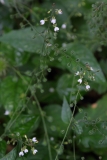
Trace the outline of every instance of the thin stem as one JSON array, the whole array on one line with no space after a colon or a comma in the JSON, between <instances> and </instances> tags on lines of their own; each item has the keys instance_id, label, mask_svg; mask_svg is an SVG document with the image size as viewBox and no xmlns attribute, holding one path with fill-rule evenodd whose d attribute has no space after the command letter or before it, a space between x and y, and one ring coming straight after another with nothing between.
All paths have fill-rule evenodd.
<instances>
[{"instance_id":1,"label":"thin stem","mask_svg":"<svg viewBox=\"0 0 107 160\"><path fill-rule=\"evenodd\" d=\"M13 67L12 68L16 73L23 81L27 86L28 82L25 80L20 72L21 71L19 71Z\"/></svg>"},{"instance_id":2,"label":"thin stem","mask_svg":"<svg viewBox=\"0 0 107 160\"><path fill-rule=\"evenodd\" d=\"M75 138L73 138L73 152L74 160L76 160L75 153Z\"/></svg>"},{"instance_id":3,"label":"thin stem","mask_svg":"<svg viewBox=\"0 0 107 160\"><path fill-rule=\"evenodd\" d=\"M11 127L15 122L20 115L22 111L26 108L26 105L23 107L22 108L19 113L18 113L19 108L17 107L15 111L7 125L4 132L0 137L0 138L4 138L6 134L6 133ZM21 75L19 71L18 71L14 68L12 66L12 68L17 74L24 82L26 84L27 84L27 80L26 82L25 80L22 75ZM25 96L26 95L29 89L29 87L31 84L33 80L33 78L32 78L25 92ZM26 104L28 103L30 99L29 97L29 99ZM16 117L16 112L17 114L18 112L17 116ZM32 74L34 72L33 70ZM23 102L23 99L22 100Z\"/></svg>"},{"instance_id":4,"label":"thin stem","mask_svg":"<svg viewBox=\"0 0 107 160\"><path fill-rule=\"evenodd\" d=\"M17 12L20 16L21 18L22 16L23 20L27 22L28 25L29 23L29 27L30 25L34 32L35 31L36 31L35 35L37 33L43 37L42 34L39 33L34 27L23 15L22 13L21 15L21 13L17 7L17 5L16 0L14 0L14 6Z\"/></svg>"},{"instance_id":5,"label":"thin stem","mask_svg":"<svg viewBox=\"0 0 107 160\"><path fill-rule=\"evenodd\" d=\"M44 129L46 136L48 146L49 156L50 160L52 160L51 146L50 145L48 133L45 121L42 109L41 108L40 104L36 96L37 95L33 95L37 104L39 110L42 120L44 128Z\"/></svg>"},{"instance_id":6,"label":"thin stem","mask_svg":"<svg viewBox=\"0 0 107 160\"><path fill-rule=\"evenodd\" d=\"M72 115L72 116L69 123L67 128L63 139L60 145L59 149L59 151L62 146L64 142L70 127L72 122L75 111L76 107L76 102L74 108ZM58 152L55 158L55 160L58 160ZM79 93L79 89L76 96L76 100L77 98Z\"/></svg>"},{"instance_id":7,"label":"thin stem","mask_svg":"<svg viewBox=\"0 0 107 160\"><path fill-rule=\"evenodd\" d=\"M15 122L22 112L26 107L26 105L23 107L22 108L18 114L17 115L17 116L14 115L18 112L18 108L17 107L13 115L8 123L6 128L5 129L4 133L0 136L0 138L4 138L4 137L6 133L11 127ZM28 103L31 97L30 97L26 104ZM26 91L27 92L29 87L28 87ZM14 118L14 116L15 116L15 117Z\"/></svg>"}]
</instances>

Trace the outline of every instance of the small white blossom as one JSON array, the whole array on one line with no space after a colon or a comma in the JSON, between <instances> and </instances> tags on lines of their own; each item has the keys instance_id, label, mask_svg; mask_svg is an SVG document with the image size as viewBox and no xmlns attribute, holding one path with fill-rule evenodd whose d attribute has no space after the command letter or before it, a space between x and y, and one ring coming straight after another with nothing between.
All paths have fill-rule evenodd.
<instances>
[{"instance_id":1,"label":"small white blossom","mask_svg":"<svg viewBox=\"0 0 107 160\"><path fill-rule=\"evenodd\" d=\"M89 90L90 88L90 86L88 85L86 85L86 89Z\"/></svg>"},{"instance_id":2,"label":"small white blossom","mask_svg":"<svg viewBox=\"0 0 107 160\"><path fill-rule=\"evenodd\" d=\"M90 67L90 70L93 71L93 69L94 68Z\"/></svg>"},{"instance_id":3,"label":"small white blossom","mask_svg":"<svg viewBox=\"0 0 107 160\"><path fill-rule=\"evenodd\" d=\"M59 31L59 29L60 28L56 27L54 29L55 33L57 31Z\"/></svg>"},{"instance_id":4,"label":"small white blossom","mask_svg":"<svg viewBox=\"0 0 107 160\"><path fill-rule=\"evenodd\" d=\"M62 43L62 47L66 47L68 45L66 43Z\"/></svg>"},{"instance_id":5,"label":"small white blossom","mask_svg":"<svg viewBox=\"0 0 107 160\"><path fill-rule=\"evenodd\" d=\"M62 14L62 10L60 8L57 12L58 14Z\"/></svg>"},{"instance_id":6,"label":"small white blossom","mask_svg":"<svg viewBox=\"0 0 107 160\"><path fill-rule=\"evenodd\" d=\"M49 87L49 92L53 93L55 90L55 89L51 87L50 89Z\"/></svg>"},{"instance_id":7,"label":"small white blossom","mask_svg":"<svg viewBox=\"0 0 107 160\"><path fill-rule=\"evenodd\" d=\"M9 109L8 111L7 109L4 114L5 115L9 115L10 113Z\"/></svg>"},{"instance_id":8,"label":"small white blossom","mask_svg":"<svg viewBox=\"0 0 107 160\"><path fill-rule=\"evenodd\" d=\"M78 81L81 85L82 82L82 79L78 79Z\"/></svg>"},{"instance_id":9,"label":"small white blossom","mask_svg":"<svg viewBox=\"0 0 107 160\"><path fill-rule=\"evenodd\" d=\"M4 0L0 0L0 3L4 4L5 3Z\"/></svg>"},{"instance_id":10,"label":"small white blossom","mask_svg":"<svg viewBox=\"0 0 107 160\"><path fill-rule=\"evenodd\" d=\"M66 29L66 24L62 24L61 28Z\"/></svg>"},{"instance_id":11,"label":"small white blossom","mask_svg":"<svg viewBox=\"0 0 107 160\"><path fill-rule=\"evenodd\" d=\"M55 17L52 17L51 22L53 24L57 23L56 22L56 21Z\"/></svg>"},{"instance_id":12,"label":"small white blossom","mask_svg":"<svg viewBox=\"0 0 107 160\"><path fill-rule=\"evenodd\" d=\"M35 148L33 151L33 154L36 154L38 152Z\"/></svg>"},{"instance_id":13,"label":"small white blossom","mask_svg":"<svg viewBox=\"0 0 107 160\"><path fill-rule=\"evenodd\" d=\"M20 153L19 151L19 157L22 156L24 156L24 154L22 150Z\"/></svg>"},{"instance_id":14,"label":"small white blossom","mask_svg":"<svg viewBox=\"0 0 107 160\"><path fill-rule=\"evenodd\" d=\"M45 24L45 20L40 20L40 24L43 25Z\"/></svg>"},{"instance_id":15,"label":"small white blossom","mask_svg":"<svg viewBox=\"0 0 107 160\"><path fill-rule=\"evenodd\" d=\"M37 142L37 141L36 137L33 137L32 140L32 142Z\"/></svg>"},{"instance_id":16,"label":"small white blossom","mask_svg":"<svg viewBox=\"0 0 107 160\"><path fill-rule=\"evenodd\" d=\"M52 46L52 44L48 43L45 45L48 47Z\"/></svg>"},{"instance_id":17,"label":"small white blossom","mask_svg":"<svg viewBox=\"0 0 107 160\"><path fill-rule=\"evenodd\" d=\"M78 70L75 74L76 76L80 74Z\"/></svg>"},{"instance_id":18,"label":"small white blossom","mask_svg":"<svg viewBox=\"0 0 107 160\"><path fill-rule=\"evenodd\" d=\"M92 79L95 80L95 77L93 75Z\"/></svg>"},{"instance_id":19,"label":"small white blossom","mask_svg":"<svg viewBox=\"0 0 107 160\"><path fill-rule=\"evenodd\" d=\"M24 152L27 153L28 151L28 149L25 149Z\"/></svg>"},{"instance_id":20,"label":"small white blossom","mask_svg":"<svg viewBox=\"0 0 107 160\"><path fill-rule=\"evenodd\" d=\"M50 140L53 141L54 139L54 137L51 137Z\"/></svg>"}]
</instances>

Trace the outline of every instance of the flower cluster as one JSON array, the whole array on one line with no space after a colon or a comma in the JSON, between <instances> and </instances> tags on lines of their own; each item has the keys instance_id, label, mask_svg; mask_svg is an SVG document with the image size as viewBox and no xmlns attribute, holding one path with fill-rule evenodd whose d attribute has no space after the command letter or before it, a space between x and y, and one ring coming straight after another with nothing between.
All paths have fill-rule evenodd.
<instances>
[{"instance_id":1,"label":"flower cluster","mask_svg":"<svg viewBox=\"0 0 107 160\"><path fill-rule=\"evenodd\" d=\"M80 76L80 78L76 81L81 84L83 81L83 74L80 74L82 73L78 71L74 74L77 76ZM90 84L89 86L88 82L85 82L86 91L87 90L91 89L90 88ZM93 68L88 66L88 69L91 71L93 71Z\"/></svg>"},{"instance_id":2,"label":"flower cluster","mask_svg":"<svg viewBox=\"0 0 107 160\"><path fill-rule=\"evenodd\" d=\"M62 14L62 10L61 9L57 9L55 10L56 14Z\"/></svg>"},{"instance_id":3,"label":"flower cluster","mask_svg":"<svg viewBox=\"0 0 107 160\"><path fill-rule=\"evenodd\" d=\"M19 157L23 156L25 155L23 154L28 152L28 148L27 150L25 145L21 150L21 152L19 152Z\"/></svg>"},{"instance_id":4,"label":"flower cluster","mask_svg":"<svg viewBox=\"0 0 107 160\"><path fill-rule=\"evenodd\" d=\"M25 153L28 153L29 149L28 151L27 146L31 147L32 154L34 155L39 151L33 147L34 144L39 142L37 141L36 137L31 138L33 139L28 139L26 135L24 136L25 138L26 139L24 144L25 144L21 149L21 151L19 153L19 157L24 156Z\"/></svg>"},{"instance_id":5,"label":"flower cluster","mask_svg":"<svg viewBox=\"0 0 107 160\"><path fill-rule=\"evenodd\" d=\"M57 27L56 18L54 17L53 16L50 20L50 21L53 25L54 29L55 32L59 31L59 27ZM47 20L47 18L40 20L40 25L44 25ZM62 14L62 10L60 9L56 9L55 12L57 14ZM66 28L67 27L63 24L62 28ZM49 14L52 10L49 10L51 11L48 11Z\"/></svg>"}]
</instances>

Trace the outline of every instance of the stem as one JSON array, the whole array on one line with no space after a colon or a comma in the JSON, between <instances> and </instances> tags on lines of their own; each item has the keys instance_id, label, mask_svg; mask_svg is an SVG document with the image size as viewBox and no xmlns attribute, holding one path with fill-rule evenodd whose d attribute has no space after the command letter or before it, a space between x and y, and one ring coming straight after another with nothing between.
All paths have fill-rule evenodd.
<instances>
[{"instance_id":1,"label":"stem","mask_svg":"<svg viewBox=\"0 0 107 160\"><path fill-rule=\"evenodd\" d=\"M67 128L63 139L60 145L59 149L59 151L64 142L70 127L72 122L75 111L76 107L76 102L74 108L72 115L72 116L69 123ZM58 160L58 152L55 158L55 160ZM79 93L79 89L76 96L76 100L77 98Z\"/></svg>"},{"instance_id":2,"label":"stem","mask_svg":"<svg viewBox=\"0 0 107 160\"><path fill-rule=\"evenodd\" d=\"M73 150L74 156L74 160L76 160L75 153L75 137L73 140Z\"/></svg>"},{"instance_id":3,"label":"stem","mask_svg":"<svg viewBox=\"0 0 107 160\"><path fill-rule=\"evenodd\" d=\"M20 72L21 71L19 71L13 67L12 68L16 73L23 81L27 86L28 83L23 77Z\"/></svg>"},{"instance_id":4,"label":"stem","mask_svg":"<svg viewBox=\"0 0 107 160\"><path fill-rule=\"evenodd\" d=\"M16 0L14 0L14 6L17 12L20 16L21 18L22 16L23 20L27 22L28 25L29 23L29 27L30 25L33 30L34 32L35 30L35 35L37 33L43 37L42 34L37 31L34 27L23 15L23 13L22 15L17 6L17 4Z\"/></svg>"},{"instance_id":5,"label":"stem","mask_svg":"<svg viewBox=\"0 0 107 160\"><path fill-rule=\"evenodd\" d=\"M50 145L48 133L45 121L42 109L41 108L40 104L36 96L37 95L33 95L37 104L39 110L42 120L44 129L46 136L48 147L49 155L49 159L52 160L51 146Z\"/></svg>"},{"instance_id":6,"label":"stem","mask_svg":"<svg viewBox=\"0 0 107 160\"><path fill-rule=\"evenodd\" d=\"M15 111L7 125L4 132L0 137L0 138L4 138L6 134L6 133L11 127L15 122L20 115L22 111L27 107L25 106L20 110L19 114L18 112L19 108L17 107ZM12 66L12 68L24 82L26 84L27 84L27 80L26 82L25 80L22 75L21 75L19 71L18 71L14 68ZM33 80L33 78L32 78L25 92L25 96L26 95L29 89L29 87L31 84ZM28 103L31 97L30 97L26 104ZM18 113L17 115L16 117L16 113ZM23 102L23 99L22 100Z\"/></svg>"}]
</instances>

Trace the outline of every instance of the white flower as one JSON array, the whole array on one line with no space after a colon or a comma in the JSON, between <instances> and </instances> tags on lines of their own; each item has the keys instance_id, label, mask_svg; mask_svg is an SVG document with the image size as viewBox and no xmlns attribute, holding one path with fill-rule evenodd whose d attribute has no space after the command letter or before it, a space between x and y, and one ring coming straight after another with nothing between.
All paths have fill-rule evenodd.
<instances>
[{"instance_id":1,"label":"white flower","mask_svg":"<svg viewBox=\"0 0 107 160\"><path fill-rule=\"evenodd\" d=\"M78 79L78 81L81 85L82 82L82 79Z\"/></svg>"},{"instance_id":2,"label":"white flower","mask_svg":"<svg viewBox=\"0 0 107 160\"><path fill-rule=\"evenodd\" d=\"M75 74L76 76L80 74L78 70Z\"/></svg>"},{"instance_id":3,"label":"white flower","mask_svg":"<svg viewBox=\"0 0 107 160\"><path fill-rule=\"evenodd\" d=\"M4 4L5 3L4 0L0 0L0 3Z\"/></svg>"},{"instance_id":4,"label":"white flower","mask_svg":"<svg viewBox=\"0 0 107 160\"><path fill-rule=\"evenodd\" d=\"M40 24L43 25L45 24L45 20L40 20Z\"/></svg>"},{"instance_id":5,"label":"white flower","mask_svg":"<svg viewBox=\"0 0 107 160\"><path fill-rule=\"evenodd\" d=\"M57 12L58 14L62 14L62 10L60 8Z\"/></svg>"},{"instance_id":6,"label":"white flower","mask_svg":"<svg viewBox=\"0 0 107 160\"><path fill-rule=\"evenodd\" d=\"M66 24L62 24L61 28L66 29Z\"/></svg>"},{"instance_id":7,"label":"white flower","mask_svg":"<svg viewBox=\"0 0 107 160\"><path fill-rule=\"evenodd\" d=\"M62 43L62 47L66 47L68 45L66 43Z\"/></svg>"},{"instance_id":8,"label":"white flower","mask_svg":"<svg viewBox=\"0 0 107 160\"><path fill-rule=\"evenodd\" d=\"M4 114L5 115L9 115L10 113L9 109L8 111L7 109Z\"/></svg>"},{"instance_id":9,"label":"white flower","mask_svg":"<svg viewBox=\"0 0 107 160\"><path fill-rule=\"evenodd\" d=\"M52 17L51 22L53 24L57 23L56 22L56 21L55 17Z\"/></svg>"},{"instance_id":10,"label":"white flower","mask_svg":"<svg viewBox=\"0 0 107 160\"><path fill-rule=\"evenodd\" d=\"M55 33L57 31L59 31L59 29L60 28L56 27L54 29Z\"/></svg>"},{"instance_id":11,"label":"white flower","mask_svg":"<svg viewBox=\"0 0 107 160\"><path fill-rule=\"evenodd\" d=\"M35 148L33 151L33 154L37 154L35 153L38 152Z\"/></svg>"},{"instance_id":12,"label":"white flower","mask_svg":"<svg viewBox=\"0 0 107 160\"><path fill-rule=\"evenodd\" d=\"M51 137L50 140L53 141L54 139L54 137Z\"/></svg>"},{"instance_id":13,"label":"white flower","mask_svg":"<svg viewBox=\"0 0 107 160\"><path fill-rule=\"evenodd\" d=\"M36 137L33 137L32 140L32 142L37 142L37 141Z\"/></svg>"},{"instance_id":14,"label":"white flower","mask_svg":"<svg viewBox=\"0 0 107 160\"><path fill-rule=\"evenodd\" d=\"M86 88L87 90L91 88L90 87L89 85L86 85Z\"/></svg>"},{"instance_id":15,"label":"white flower","mask_svg":"<svg viewBox=\"0 0 107 160\"><path fill-rule=\"evenodd\" d=\"M90 70L93 71L93 69L94 68L90 67Z\"/></svg>"},{"instance_id":16,"label":"white flower","mask_svg":"<svg viewBox=\"0 0 107 160\"><path fill-rule=\"evenodd\" d=\"M52 46L52 44L48 43L45 45L48 47Z\"/></svg>"},{"instance_id":17,"label":"white flower","mask_svg":"<svg viewBox=\"0 0 107 160\"><path fill-rule=\"evenodd\" d=\"M95 77L93 75L92 79L95 80Z\"/></svg>"},{"instance_id":18,"label":"white flower","mask_svg":"<svg viewBox=\"0 0 107 160\"><path fill-rule=\"evenodd\" d=\"M53 93L55 89L51 87L50 89L49 87L49 92Z\"/></svg>"},{"instance_id":19,"label":"white flower","mask_svg":"<svg viewBox=\"0 0 107 160\"><path fill-rule=\"evenodd\" d=\"M19 151L19 157L22 156L24 156L24 154L22 150L20 153Z\"/></svg>"},{"instance_id":20,"label":"white flower","mask_svg":"<svg viewBox=\"0 0 107 160\"><path fill-rule=\"evenodd\" d=\"M28 149L25 149L24 152L27 153L28 151Z\"/></svg>"}]
</instances>

